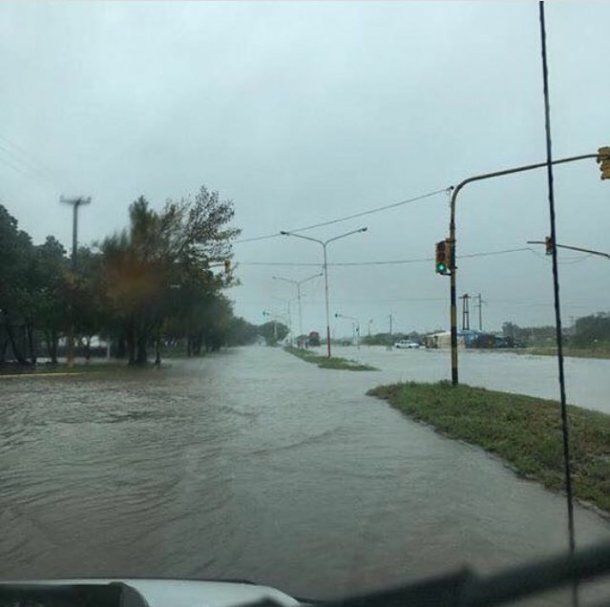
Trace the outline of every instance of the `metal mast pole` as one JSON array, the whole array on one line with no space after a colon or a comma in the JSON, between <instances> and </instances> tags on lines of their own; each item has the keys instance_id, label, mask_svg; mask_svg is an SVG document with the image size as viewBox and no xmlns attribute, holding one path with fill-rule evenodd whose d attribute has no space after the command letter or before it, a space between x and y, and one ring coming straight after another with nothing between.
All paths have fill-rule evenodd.
<instances>
[{"instance_id":1,"label":"metal mast pole","mask_svg":"<svg viewBox=\"0 0 610 607\"><path fill-rule=\"evenodd\" d=\"M328 275L327 250L327 243L323 243L323 269L325 280L325 297L326 319L327 350L327 354L330 359L331 356L331 347L330 324L329 298Z\"/></svg>"}]
</instances>

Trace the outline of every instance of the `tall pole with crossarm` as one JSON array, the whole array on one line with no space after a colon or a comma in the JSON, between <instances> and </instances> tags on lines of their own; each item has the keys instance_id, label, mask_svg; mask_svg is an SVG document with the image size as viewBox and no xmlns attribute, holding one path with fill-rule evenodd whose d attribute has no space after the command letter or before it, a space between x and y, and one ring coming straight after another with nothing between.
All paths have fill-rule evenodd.
<instances>
[{"instance_id":1,"label":"tall pole with crossarm","mask_svg":"<svg viewBox=\"0 0 610 607\"><path fill-rule=\"evenodd\" d=\"M82 197L67 198L61 195L60 202L71 205L73 209L72 244L71 263L73 278L75 277L77 266L78 230L78 212L80 207L91 203L91 197ZM67 362L68 366L73 366L74 362L74 319L73 317L74 309L72 305L70 307L70 316L67 340Z\"/></svg>"}]
</instances>

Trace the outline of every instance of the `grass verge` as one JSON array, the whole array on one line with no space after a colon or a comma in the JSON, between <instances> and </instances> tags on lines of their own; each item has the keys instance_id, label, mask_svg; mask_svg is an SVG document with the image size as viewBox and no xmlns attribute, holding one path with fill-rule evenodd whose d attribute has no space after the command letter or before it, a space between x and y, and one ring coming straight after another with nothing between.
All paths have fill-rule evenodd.
<instances>
[{"instance_id":1,"label":"grass verge","mask_svg":"<svg viewBox=\"0 0 610 607\"><path fill-rule=\"evenodd\" d=\"M378 369L369 365L359 363L355 361L339 357L331 357L321 356L313 352L306 349L302 349L289 346L283 349L307 362L317 364L318 367L328 369L335 369L355 371L376 371Z\"/></svg>"},{"instance_id":2,"label":"grass verge","mask_svg":"<svg viewBox=\"0 0 610 607\"><path fill-rule=\"evenodd\" d=\"M34 376L56 376L79 375L93 373L98 373L115 374L121 372L134 372L143 371L156 368L152 363L142 366L128 366L126 362L121 363L117 362L98 362L80 363L80 362L71 367L64 363L59 363L55 365L48 363L39 364L32 366L23 366L11 364L0 366L0 379L7 378L14 378Z\"/></svg>"},{"instance_id":3,"label":"grass verge","mask_svg":"<svg viewBox=\"0 0 610 607\"><path fill-rule=\"evenodd\" d=\"M564 345L563 352L565 357L587 358L604 359L610 359L610 351L603 349L565 347ZM550 346L545 347L535 347L518 350L518 353L545 356L556 356L557 351L556 347Z\"/></svg>"},{"instance_id":4,"label":"grass verge","mask_svg":"<svg viewBox=\"0 0 610 607\"><path fill-rule=\"evenodd\" d=\"M370 390L367 394L387 400L391 405L416 420L429 424L442 434L480 446L501 458L520 474L543 483L547 488L559 491L564 488L563 449L559 402L461 385L454 388L447 381L434 384L407 383L382 386ZM610 416L605 414L569 405L570 441L572 458L574 495L580 500L593 505L610 515Z\"/></svg>"}]
</instances>

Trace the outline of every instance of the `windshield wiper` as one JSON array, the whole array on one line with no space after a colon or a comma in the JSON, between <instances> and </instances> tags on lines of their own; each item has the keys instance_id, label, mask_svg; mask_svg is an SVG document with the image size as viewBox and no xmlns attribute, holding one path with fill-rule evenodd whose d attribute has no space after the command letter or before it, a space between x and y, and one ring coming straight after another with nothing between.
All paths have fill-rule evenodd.
<instances>
[{"instance_id":1,"label":"windshield wiper","mask_svg":"<svg viewBox=\"0 0 610 607\"><path fill-rule=\"evenodd\" d=\"M595 578L610 573L610 542L581 550L572 555L553 557L514 567L493 575L480 576L466 568L459 571L394 588L336 600L326 601L307 600L303 602L322 607L421 607L425 606L478 607L497 605ZM241 607L279 607L278 603L271 599L248 604Z\"/></svg>"}]
</instances>

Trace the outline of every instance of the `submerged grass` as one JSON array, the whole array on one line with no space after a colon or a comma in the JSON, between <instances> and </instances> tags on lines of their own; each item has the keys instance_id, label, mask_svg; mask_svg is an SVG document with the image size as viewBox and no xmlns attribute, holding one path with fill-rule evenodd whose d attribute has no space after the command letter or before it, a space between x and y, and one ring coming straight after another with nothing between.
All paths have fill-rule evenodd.
<instances>
[{"instance_id":1,"label":"submerged grass","mask_svg":"<svg viewBox=\"0 0 610 607\"><path fill-rule=\"evenodd\" d=\"M461 385L453 388L447 381L433 384L411 382L382 386L370 390L368 394L387 400L394 407L416 420L429 424L442 434L480 446L503 459L519 473L543 483L547 488L559 491L564 488L563 448L559 402ZM577 498L610 513L610 416L605 414L569 405L570 435L574 493Z\"/></svg>"},{"instance_id":2,"label":"submerged grass","mask_svg":"<svg viewBox=\"0 0 610 607\"><path fill-rule=\"evenodd\" d=\"M339 357L331 357L321 356L309 350L292 347L285 347L286 351L298 357L307 362L317 364L318 367L328 369L335 369L355 371L374 371L379 370L374 367L351 360Z\"/></svg>"}]
</instances>

